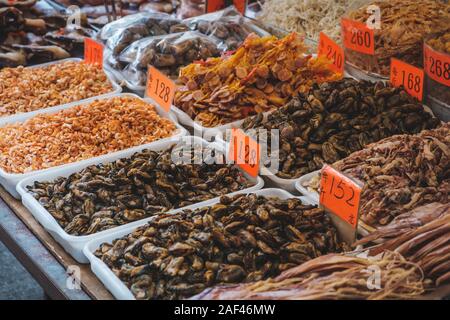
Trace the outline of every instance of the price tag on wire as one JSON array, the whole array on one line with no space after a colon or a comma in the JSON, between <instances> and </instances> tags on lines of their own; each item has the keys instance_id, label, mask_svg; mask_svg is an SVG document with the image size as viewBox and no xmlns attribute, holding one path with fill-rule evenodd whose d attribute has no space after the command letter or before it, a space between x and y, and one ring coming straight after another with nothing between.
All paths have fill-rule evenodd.
<instances>
[{"instance_id":1,"label":"price tag on wire","mask_svg":"<svg viewBox=\"0 0 450 320\"><path fill-rule=\"evenodd\" d=\"M344 50L325 34L326 33L321 32L320 35L318 50L318 56L324 56L333 62L332 66L337 72L344 73Z\"/></svg>"},{"instance_id":2,"label":"price tag on wire","mask_svg":"<svg viewBox=\"0 0 450 320\"><path fill-rule=\"evenodd\" d=\"M246 7L247 5L247 1L245 0L234 0L230 1L224 0L207 0L206 3L206 13L210 13L218 11L223 9L230 5L234 5L239 12L243 15L245 14Z\"/></svg>"},{"instance_id":3,"label":"price tag on wire","mask_svg":"<svg viewBox=\"0 0 450 320\"><path fill-rule=\"evenodd\" d=\"M146 91L146 95L149 97L162 107L166 112L170 111L174 96L176 88L175 83L164 74L154 67L152 66L148 66L148 70Z\"/></svg>"},{"instance_id":4,"label":"price tag on wire","mask_svg":"<svg viewBox=\"0 0 450 320\"><path fill-rule=\"evenodd\" d=\"M338 217L352 227L355 231L357 228L359 216L359 209L360 197L362 188L352 180L326 164L322 169L321 173L320 190L320 205L322 206Z\"/></svg>"},{"instance_id":5,"label":"price tag on wire","mask_svg":"<svg viewBox=\"0 0 450 320\"><path fill-rule=\"evenodd\" d=\"M91 64L96 64L100 66L101 67L103 67L103 49L104 49L103 45L90 38L85 38L84 41L84 59L86 63Z\"/></svg>"},{"instance_id":6,"label":"price tag on wire","mask_svg":"<svg viewBox=\"0 0 450 320\"><path fill-rule=\"evenodd\" d=\"M241 130L233 127L231 135L231 141L229 145L229 150L228 157L232 160L240 167L252 177L256 177L259 173L260 157L260 146L254 139L247 135Z\"/></svg>"},{"instance_id":7,"label":"price tag on wire","mask_svg":"<svg viewBox=\"0 0 450 320\"><path fill-rule=\"evenodd\" d=\"M362 53L370 55L374 55L375 51L374 35L374 31L368 27L363 23L344 18L342 18L341 23L342 33L343 37L343 41L345 48Z\"/></svg>"},{"instance_id":8,"label":"price tag on wire","mask_svg":"<svg viewBox=\"0 0 450 320\"><path fill-rule=\"evenodd\" d=\"M403 86L408 93L412 96L417 98L421 102L423 98L424 76L424 71L421 69L416 67L397 59L393 58L391 59L390 74L390 81L394 87L398 87Z\"/></svg>"},{"instance_id":9,"label":"price tag on wire","mask_svg":"<svg viewBox=\"0 0 450 320\"><path fill-rule=\"evenodd\" d=\"M450 87L450 55L447 55L434 50L426 44L424 46L424 68L426 73L431 79L444 85Z\"/></svg>"}]
</instances>

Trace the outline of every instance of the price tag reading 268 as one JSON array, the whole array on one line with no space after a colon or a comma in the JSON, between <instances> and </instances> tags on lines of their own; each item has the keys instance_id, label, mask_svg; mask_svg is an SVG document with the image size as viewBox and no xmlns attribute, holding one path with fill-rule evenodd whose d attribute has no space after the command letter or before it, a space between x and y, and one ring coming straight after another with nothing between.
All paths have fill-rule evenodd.
<instances>
[{"instance_id":1,"label":"price tag reading 268","mask_svg":"<svg viewBox=\"0 0 450 320\"><path fill-rule=\"evenodd\" d=\"M240 167L252 177L256 177L259 172L259 167L260 149L259 145L256 141L239 129L233 128L232 130L231 141L229 149L229 153L228 157L231 159Z\"/></svg>"},{"instance_id":2,"label":"price tag reading 268","mask_svg":"<svg viewBox=\"0 0 450 320\"><path fill-rule=\"evenodd\" d=\"M324 207L349 224L355 229L357 228L360 197L361 191L361 187L359 186L353 181L331 167L326 165L323 168L321 172L320 193L320 204Z\"/></svg>"},{"instance_id":3,"label":"price tag reading 268","mask_svg":"<svg viewBox=\"0 0 450 320\"><path fill-rule=\"evenodd\" d=\"M424 67L425 71L430 78L446 86L450 87L450 56L436 51L431 48L426 44L424 46Z\"/></svg>"},{"instance_id":4,"label":"price tag reading 268","mask_svg":"<svg viewBox=\"0 0 450 320\"><path fill-rule=\"evenodd\" d=\"M148 75L147 82L146 95L152 99L162 107L168 112L169 112L172 104L176 88L175 83L157 69L152 66L148 66Z\"/></svg>"}]
</instances>

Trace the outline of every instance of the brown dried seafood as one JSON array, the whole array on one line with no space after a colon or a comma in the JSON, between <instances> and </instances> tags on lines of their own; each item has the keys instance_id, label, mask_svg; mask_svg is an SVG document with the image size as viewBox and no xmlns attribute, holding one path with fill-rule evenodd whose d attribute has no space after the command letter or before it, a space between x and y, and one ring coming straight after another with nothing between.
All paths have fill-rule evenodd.
<instances>
[{"instance_id":1,"label":"brown dried seafood","mask_svg":"<svg viewBox=\"0 0 450 320\"><path fill-rule=\"evenodd\" d=\"M161 71L172 78L177 78L179 73L180 68L196 61L218 56L222 53L216 41L200 33L192 31L165 36L164 38L158 37L145 38L135 42L129 47L122 52L119 58L121 66L128 62L123 71L124 78L134 85L141 86L145 86L147 79L147 69L148 65L153 65Z\"/></svg>"},{"instance_id":2,"label":"brown dried seafood","mask_svg":"<svg viewBox=\"0 0 450 320\"><path fill-rule=\"evenodd\" d=\"M384 139L350 155L346 158L333 164L336 169L355 179L362 181L366 184L361 194L360 213L362 221L373 227L390 223L396 216L425 204L435 202L448 203L450 191L450 122L436 129L424 131L416 135L399 135Z\"/></svg>"},{"instance_id":3,"label":"brown dried seafood","mask_svg":"<svg viewBox=\"0 0 450 320\"><path fill-rule=\"evenodd\" d=\"M148 217L172 209L186 206L250 187L254 183L246 179L238 169L229 165L211 164L174 164L171 159L172 149L160 152L145 150L135 154L129 158L122 159L109 163L91 166L66 178L62 177L50 182L37 182L27 188L34 196L52 215L69 235L85 235L94 233Z\"/></svg>"},{"instance_id":4,"label":"brown dried seafood","mask_svg":"<svg viewBox=\"0 0 450 320\"><path fill-rule=\"evenodd\" d=\"M374 240L382 241L382 244L370 249L370 254L375 255L385 250L395 251L403 255L407 260L417 264L422 268L426 278L430 279L433 285L437 287L450 282L450 204L431 203L400 215L390 225L381 228L374 233L360 240L357 244L367 244Z\"/></svg>"},{"instance_id":5,"label":"brown dried seafood","mask_svg":"<svg viewBox=\"0 0 450 320\"><path fill-rule=\"evenodd\" d=\"M350 50L346 50L346 60L351 63L364 70L376 73L385 76L389 76L391 58L395 57L410 64L420 67L423 65L422 51L423 39L427 34L443 32L450 29L450 5L441 1L429 0L423 0L419 3L414 0L391 0L389 1L375 1L370 4L364 6L357 10L350 13L348 18L365 23L367 22L371 14L371 10L367 10L368 5L374 5L380 7L381 21L381 28L374 30L375 44L375 55L371 56Z\"/></svg>"},{"instance_id":6,"label":"brown dried seafood","mask_svg":"<svg viewBox=\"0 0 450 320\"><path fill-rule=\"evenodd\" d=\"M181 69L179 81L183 84L178 89L175 95L174 104L185 112L193 119L206 127L213 127L242 119L248 116L280 107L289 101L293 95L308 90L313 84L340 79L342 75L334 72L329 66L329 61L322 57L316 58L306 55L307 50L300 35L293 33L283 38L249 36L241 47L232 55L219 58L213 58L193 64Z\"/></svg>"},{"instance_id":7,"label":"brown dried seafood","mask_svg":"<svg viewBox=\"0 0 450 320\"><path fill-rule=\"evenodd\" d=\"M348 299L355 300L410 299L417 298L425 291L422 272L418 266L408 261L398 253L385 251L381 257L373 258L361 257L352 255L334 254L326 255L309 261L301 265L286 271L276 278L252 283L229 286L218 287L206 290L197 296L193 297L194 300L320 300L341 300ZM382 273L380 289L370 288L367 284L371 268L377 268Z\"/></svg>"},{"instance_id":8,"label":"brown dried seafood","mask_svg":"<svg viewBox=\"0 0 450 320\"><path fill-rule=\"evenodd\" d=\"M268 198L252 194L230 197L224 196L218 204L193 211L188 210L175 214L162 214L155 217L146 225L137 229L132 233L109 244L105 243L95 252L131 290L137 299L177 299L190 297L213 285L220 284L256 281L277 275L281 272L323 254L342 251L347 247L338 242L335 229L332 225L328 216L323 210L302 204L298 198L283 200L276 198Z\"/></svg>"},{"instance_id":9,"label":"brown dried seafood","mask_svg":"<svg viewBox=\"0 0 450 320\"><path fill-rule=\"evenodd\" d=\"M438 119L434 118L424 110L423 106L401 89L394 88L381 82L374 83L345 78L339 81L314 85L307 93L301 94L286 105L271 113L265 119L262 114L246 120L243 125L243 129L262 128L269 130L274 129L280 129L280 139L279 158L280 166L277 175L282 178L295 178L313 171L321 169L324 163L330 164L347 156L351 153L361 149L367 144L398 133L417 133L424 129L436 127L439 123Z\"/></svg>"}]
</instances>

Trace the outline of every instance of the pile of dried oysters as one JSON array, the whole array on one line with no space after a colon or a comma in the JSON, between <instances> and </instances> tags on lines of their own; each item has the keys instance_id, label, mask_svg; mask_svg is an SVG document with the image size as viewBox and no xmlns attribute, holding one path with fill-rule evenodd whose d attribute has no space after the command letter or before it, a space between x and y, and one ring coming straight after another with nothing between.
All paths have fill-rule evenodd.
<instances>
[{"instance_id":1,"label":"pile of dried oysters","mask_svg":"<svg viewBox=\"0 0 450 320\"><path fill-rule=\"evenodd\" d=\"M66 178L62 177L50 182L36 182L28 189L34 196L52 215L68 234L75 235L88 235L167 211L174 208L179 208L250 187L255 184L244 177L242 173L235 167L227 165L211 164L174 164L171 159L172 149L160 152L145 150L127 158L108 163L90 166L80 172L73 174Z\"/></svg>"},{"instance_id":2,"label":"pile of dried oysters","mask_svg":"<svg viewBox=\"0 0 450 320\"><path fill-rule=\"evenodd\" d=\"M131 290L137 299L176 299L187 298L199 293L206 288L217 284L236 283L256 281L276 276L285 270L291 268L318 256L332 252L340 252L348 248L337 240L336 231L325 211L301 203L297 198L283 200L276 198L268 198L251 194L231 197L223 196L218 204L193 211L187 210L177 214L161 214L151 219L148 224L137 229L132 233L109 244L105 243L94 254L108 265L113 271Z\"/></svg>"},{"instance_id":3,"label":"pile of dried oysters","mask_svg":"<svg viewBox=\"0 0 450 320\"><path fill-rule=\"evenodd\" d=\"M284 178L296 178L313 171L321 169L324 163L333 163L347 156L351 153L362 149L365 145L396 134L405 133L417 133L424 129L435 128L440 121L424 110L423 106L410 96L402 89L392 87L381 82L374 83L345 78L339 81L320 84L315 84L306 94L301 94L283 107L269 114L266 118L261 114L246 120L243 125L243 129L262 128L269 130L274 129L280 129L280 142L279 155L280 167L277 176Z\"/></svg>"}]
</instances>

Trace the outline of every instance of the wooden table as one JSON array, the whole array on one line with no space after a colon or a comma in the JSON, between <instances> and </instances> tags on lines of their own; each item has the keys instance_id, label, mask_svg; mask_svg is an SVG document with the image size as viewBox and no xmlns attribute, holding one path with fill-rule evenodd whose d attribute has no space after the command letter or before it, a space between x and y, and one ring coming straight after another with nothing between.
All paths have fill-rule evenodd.
<instances>
[{"instance_id":1,"label":"wooden table","mask_svg":"<svg viewBox=\"0 0 450 320\"><path fill-rule=\"evenodd\" d=\"M49 298L57 300L65 299L76 300L98 299L105 300L113 299L112 296L92 272L89 265L84 265L77 262L55 241L33 217L29 211L17 200L10 195L0 186L0 239L19 261L35 279L43 289ZM81 289L74 289L66 284L70 279L66 271L69 266L73 266L78 267L81 273Z\"/></svg>"}]
</instances>

